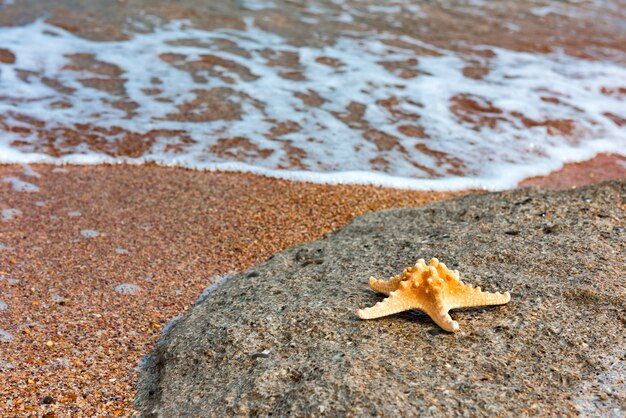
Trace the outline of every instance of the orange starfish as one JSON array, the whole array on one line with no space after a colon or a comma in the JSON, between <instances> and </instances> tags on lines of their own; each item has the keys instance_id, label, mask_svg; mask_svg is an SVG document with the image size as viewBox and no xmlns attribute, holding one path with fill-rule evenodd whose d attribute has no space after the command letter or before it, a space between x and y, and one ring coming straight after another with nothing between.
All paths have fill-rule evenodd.
<instances>
[{"instance_id":1,"label":"orange starfish","mask_svg":"<svg viewBox=\"0 0 626 418\"><path fill-rule=\"evenodd\" d=\"M458 323L451 318L447 311L452 309L469 307L506 304L510 299L510 292L498 293L483 292L479 287L475 288L460 281L458 270L451 271L436 258L432 258L428 266L423 259L419 259L415 265L404 270L402 274L393 277L387 281L370 277L369 284L373 290L389 296L370 308L359 310L357 315L362 319L372 319L390 315L412 309L418 309L426 313L443 329L452 333L459 329Z\"/></svg>"}]
</instances>

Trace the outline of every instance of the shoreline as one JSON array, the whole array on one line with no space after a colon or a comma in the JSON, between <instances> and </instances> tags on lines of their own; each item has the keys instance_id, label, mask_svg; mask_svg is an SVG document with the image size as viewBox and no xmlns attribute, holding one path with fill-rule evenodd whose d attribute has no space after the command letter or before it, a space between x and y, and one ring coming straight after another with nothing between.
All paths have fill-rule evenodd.
<instances>
[{"instance_id":1,"label":"shoreline","mask_svg":"<svg viewBox=\"0 0 626 418\"><path fill-rule=\"evenodd\" d=\"M0 165L0 179L14 177L38 187L39 192L14 191L14 183L0 182L1 209L4 219L0 224L0 300L7 306L0 309L0 356L0 410L2 414L65 413L131 415L139 361L153 349L166 323L193 305L203 290L224 275L246 269L291 246L318 238L346 224L350 219L363 213L395 207L417 206L470 192L424 192L359 185L327 185L290 181L242 173L205 172L155 166L56 166L33 163L26 172L22 165ZM599 156L589 162L568 166L544 178L528 180L529 185L576 187L582 179L602 181L626 173L623 157Z\"/></svg>"},{"instance_id":2,"label":"shoreline","mask_svg":"<svg viewBox=\"0 0 626 418\"><path fill-rule=\"evenodd\" d=\"M251 170L243 169L211 169L164 165L154 161L139 162L135 161L97 162L76 163L71 161L58 163L45 161L18 163L0 161L0 166L11 166L36 165L62 168L79 167L147 167L205 173L218 174L250 175L267 179L323 186L370 187L415 192L442 193L502 191L525 187L540 187L548 189L561 189L584 186L590 184L626 177L626 156L618 154L602 152L586 160L564 163L562 167L546 174L527 177L520 181L513 187L495 188L491 189L485 186L477 187L471 187L472 182L478 182L479 179L468 179L468 187L432 188L410 185L405 188L396 184L408 184L403 178L388 176L384 173L370 173L357 171L332 173L301 171L291 171L291 177L280 175L283 170L277 170L260 168L256 171L253 165ZM371 182L354 182L349 179L362 173L375 175L378 179ZM417 179L429 184L447 180L458 180L455 178ZM321 177L329 178L327 181L317 181L310 178ZM340 179L332 179L336 175ZM416 179L408 178L409 182Z\"/></svg>"}]
</instances>

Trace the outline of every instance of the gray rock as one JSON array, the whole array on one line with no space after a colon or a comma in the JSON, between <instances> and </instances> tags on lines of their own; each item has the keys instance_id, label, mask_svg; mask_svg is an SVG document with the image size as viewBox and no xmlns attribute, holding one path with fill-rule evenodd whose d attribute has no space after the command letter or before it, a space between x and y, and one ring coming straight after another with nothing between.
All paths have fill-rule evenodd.
<instances>
[{"instance_id":1,"label":"gray rock","mask_svg":"<svg viewBox=\"0 0 626 418\"><path fill-rule=\"evenodd\" d=\"M266 262L225 282L172 325L144 363L135 404L142 416L229 416L238 415L425 416L568 415L623 416L626 407L624 359L626 355L625 212L626 181L618 181L575 190L552 192L529 189L467 196L414 209L399 209L365 215L321 239L280 252ZM368 276L387 278L415 262L416 257L436 257L461 272L462 279L491 291L512 291L509 305L452 311L452 317L459 322L460 331L452 335L440 329L430 318L416 311L364 322L356 317L356 309L372 305L383 298L368 288Z\"/></svg>"}]
</instances>

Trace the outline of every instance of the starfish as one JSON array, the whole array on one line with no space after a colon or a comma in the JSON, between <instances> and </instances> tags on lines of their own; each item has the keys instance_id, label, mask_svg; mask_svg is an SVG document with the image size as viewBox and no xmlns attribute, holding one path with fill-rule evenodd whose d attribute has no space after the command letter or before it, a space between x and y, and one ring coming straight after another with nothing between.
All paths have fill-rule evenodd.
<instances>
[{"instance_id":1,"label":"starfish","mask_svg":"<svg viewBox=\"0 0 626 418\"><path fill-rule=\"evenodd\" d=\"M510 292L498 293L483 292L479 287L473 288L471 284L465 284L461 281L458 270L451 271L436 258L432 258L429 264L425 263L424 259L419 259L415 265L404 270L402 274L393 277L386 281L370 277L369 284L372 289L389 297L371 307L357 311L360 319L374 319L413 309L418 309L426 313L443 329L452 333L459 329L458 323L452 319L448 313L449 309L506 304L510 299Z\"/></svg>"}]
</instances>

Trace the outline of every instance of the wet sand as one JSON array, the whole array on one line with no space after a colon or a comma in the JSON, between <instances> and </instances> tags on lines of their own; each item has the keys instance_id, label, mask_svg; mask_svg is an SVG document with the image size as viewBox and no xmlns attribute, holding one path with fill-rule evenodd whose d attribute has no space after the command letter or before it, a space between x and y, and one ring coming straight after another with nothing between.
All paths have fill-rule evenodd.
<instances>
[{"instance_id":1,"label":"wet sand","mask_svg":"<svg viewBox=\"0 0 626 418\"><path fill-rule=\"evenodd\" d=\"M626 157L613 154L599 154L599 155L587 161L567 164L560 170L554 172L547 176L530 178L523 181L518 185L521 187L528 187L532 186L553 189L563 189L571 187L578 187L598 182L626 177Z\"/></svg>"},{"instance_id":2,"label":"wet sand","mask_svg":"<svg viewBox=\"0 0 626 418\"><path fill-rule=\"evenodd\" d=\"M5 219L0 224L0 302L0 331L0 415L44 414L93 416L97 414L130 415L139 362L154 346L168 321L195 303L202 290L225 274L245 269L263 261L276 252L303 241L312 240L345 224L355 215L393 207L418 206L431 201L453 197L453 193L415 192L364 186L330 186L286 181L245 174L210 173L150 166L72 166L61 169L45 165L31 165L35 175L20 165L0 165L0 178L14 177L39 187L39 192L15 191L11 182L0 182L1 209ZM582 178L592 182L626 175L619 157L613 157L614 166L623 168L621 172L601 171L607 164L604 155L588 163L567 167L551 176L526 182L552 187L568 187ZM589 174L588 165L600 168Z\"/></svg>"}]
</instances>

